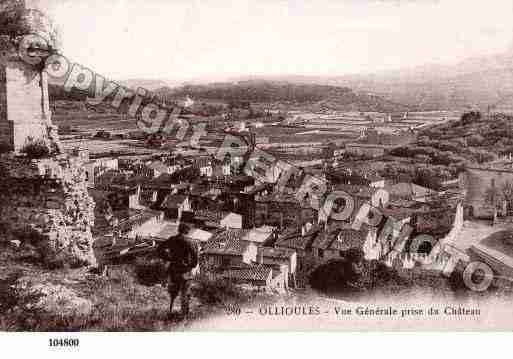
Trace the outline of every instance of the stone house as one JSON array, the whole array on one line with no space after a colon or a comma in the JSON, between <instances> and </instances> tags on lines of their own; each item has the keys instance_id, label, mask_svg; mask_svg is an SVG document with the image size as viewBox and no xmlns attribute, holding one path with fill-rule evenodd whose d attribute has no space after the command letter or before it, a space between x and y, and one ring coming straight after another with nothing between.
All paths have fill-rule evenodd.
<instances>
[{"instance_id":1,"label":"stone house","mask_svg":"<svg viewBox=\"0 0 513 359\"><path fill-rule=\"evenodd\" d=\"M217 272L226 268L239 267L245 264L251 264L256 262L257 256L257 247L254 243L240 240L247 231L238 229L227 229L218 232L209 240L204 244L203 251L203 264L207 272Z\"/></svg>"},{"instance_id":2,"label":"stone house","mask_svg":"<svg viewBox=\"0 0 513 359\"><path fill-rule=\"evenodd\" d=\"M379 175L374 171L368 170L370 169L353 170L353 168L349 167L331 174L330 175L338 184L353 185L364 186L376 188L383 188L385 185L385 179Z\"/></svg>"},{"instance_id":3,"label":"stone house","mask_svg":"<svg viewBox=\"0 0 513 359\"><path fill-rule=\"evenodd\" d=\"M173 173L170 168L170 167L164 164L163 162L159 161L153 161L147 164L147 166L148 170L151 175L151 177L156 178L164 174L171 174Z\"/></svg>"},{"instance_id":4,"label":"stone house","mask_svg":"<svg viewBox=\"0 0 513 359\"><path fill-rule=\"evenodd\" d=\"M293 194L279 193L273 193L265 196L261 195L255 201L255 225L268 224L282 228L304 222L308 221L312 222L317 221L318 213L308 202L304 201L301 202L297 200Z\"/></svg>"},{"instance_id":5,"label":"stone house","mask_svg":"<svg viewBox=\"0 0 513 359\"><path fill-rule=\"evenodd\" d=\"M141 190L139 186L108 185L110 186L104 187L103 193L105 193L109 203L113 210L118 211L116 210L138 209L142 207L139 202Z\"/></svg>"},{"instance_id":6,"label":"stone house","mask_svg":"<svg viewBox=\"0 0 513 359\"><path fill-rule=\"evenodd\" d=\"M214 211L207 209L195 209L194 212L194 220L197 226L206 230L218 230L222 228L221 223L222 219L229 213L225 212L219 211Z\"/></svg>"},{"instance_id":7,"label":"stone house","mask_svg":"<svg viewBox=\"0 0 513 359\"><path fill-rule=\"evenodd\" d=\"M120 237L124 237L134 239L140 237L140 238L153 237L158 233L163 225L164 213L160 211L148 210L150 209L142 210L135 210L131 209L126 211L118 211L113 214L118 218L119 222L113 229L113 233L117 234Z\"/></svg>"},{"instance_id":8,"label":"stone house","mask_svg":"<svg viewBox=\"0 0 513 359\"><path fill-rule=\"evenodd\" d=\"M90 160L83 164L86 172L86 179L89 187L94 187L96 183L96 179L104 173L110 170L117 171L119 168L118 158L100 158L98 159Z\"/></svg>"},{"instance_id":9,"label":"stone house","mask_svg":"<svg viewBox=\"0 0 513 359\"><path fill-rule=\"evenodd\" d=\"M258 255L257 259L258 263L272 267L275 271L278 270L286 278L284 287L295 286L295 282L297 269L297 252L291 249L285 248L260 247L258 251Z\"/></svg>"},{"instance_id":10,"label":"stone house","mask_svg":"<svg viewBox=\"0 0 513 359\"><path fill-rule=\"evenodd\" d=\"M229 268L223 271L219 275L220 277L234 282L238 284L243 284L263 289L268 288L272 288L274 283L276 282L276 276L273 281L273 269L267 266L257 265L249 265L249 266Z\"/></svg>"},{"instance_id":11,"label":"stone house","mask_svg":"<svg viewBox=\"0 0 513 359\"><path fill-rule=\"evenodd\" d=\"M238 214L232 212L228 214L220 221L220 226L224 228L231 229L241 229L243 228L243 224L242 215Z\"/></svg>"},{"instance_id":12,"label":"stone house","mask_svg":"<svg viewBox=\"0 0 513 359\"><path fill-rule=\"evenodd\" d=\"M318 233L312 244L312 256L316 262L323 262L344 257L346 252L351 249L362 249L368 234L368 230L355 230L349 227L343 228L327 228L318 232Z\"/></svg>"},{"instance_id":13,"label":"stone house","mask_svg":"<svg viewBox=\"0 0 513 359\"><path fill-rule=\"evenodd\" d=\"M312 244L316 236L320 229L319 225L313 225L307 230L304 225L299 231L297 228L291 228L279 235L274 248L281 249L289 249L295 251L297 254L297 269L302 270L306 261L312 255Z\"/></svg>"},{"instance_id":14,"label":"stone house","mask_svg":"<svg viewBox=\"0 0 513 359\"><path fill-rule=\"evenodd\" d=\"M269 265L286 265L289 273L294 274L297 270L297 252L291 249L285 248L261 247L258 250L258 257L257 259L258 263Z\"/></svg>"},{"instance_id":15,"label":"stone house","mask_svg":"<svg viewBox=\"0 0 513 359\"><path fill-rule=\"evenodd\" d=\"M261 247L269 244L269 242L273 239L276 229L275 227L265 225L260 227L251 229L242 239L246 241L255 243L257 246Z\"/></svg>"},{"instance_id":16,"label":"stone house","mask_svg":"<svg viewBox=\"0 0 513 359\"><path fill-rule=\"evenodd\" d=\"M201 157L196 160L195 166L196 166L199 170L201 176L210 177L214 176L213 175L213 170L212 159L209 157Z\"/></svg>"}]
</instances>

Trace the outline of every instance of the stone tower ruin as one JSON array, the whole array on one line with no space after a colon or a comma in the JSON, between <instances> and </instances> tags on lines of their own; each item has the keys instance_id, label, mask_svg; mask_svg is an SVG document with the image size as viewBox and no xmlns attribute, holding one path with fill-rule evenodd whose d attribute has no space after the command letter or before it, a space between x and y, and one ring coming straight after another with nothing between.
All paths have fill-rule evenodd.
<instances>
[{"instance_id":1,"label":"stone tower ruin","mask_svg":"<svg viewBox=\"0 0 513 359\"><path fill-rule=\"evenodd\" d=\"M52 125L49 103L47 77L42 67L26 61L21 57L17 48L19 43L16 38L9 40L13 46L3 46L0 64L0 141L3 145L0 157L0 241L5 240L18 239L25 244L34 246L40 254L43 261L51 265L94 265L95 261L92 246L93 239L91 231L94 221L94 200L88 195L84 163L89 157L83 152L63 153L58 137L56 126ZM30 31L41 31L41 14L28 7L26 2L13 0L11 7L3 7L5 11L21 11L21 16L13 17L23 22L24 28ZM44 155L33 155L23 149L30 143L50 149ZM51 47L36 50L45 53L51 54ZM32 20L38 20L31 29Z\"/></svg>"},{"instance_id":2,"label":"stone tower ruin","mask_svg":"<svg viewBox=\"0 0 513 359\"><path fill-rule=\"evenodd\" d=\"M50 145L56 128L51 124L51 113L49 108L48 87L46 73L33 67L21 60L12 58L0 64L0 142L18 152L26 145L28 139L37 142L42 141Z\"/></svg>"},{"instance_id":3,"label":"stone tower ruin","mask_svg":"<svg viewBox=\"0 0 513 359\"><path fill-rule=\"evenodd\" d=\"M32 52L37 52L40 58L50 56L55 45L48 34L52 31L51 26L38 9L32 8L27 8L27 1L17 1L5 2L0 10L5 15L6 21L13 29L5 30L10 32L21 31L23 32L14 39L8 33L0 34L5 39L1 45L0 64L0 144L18 152L30 141L46 144L50 148L57 150L61 149L57 137L57 128L52 125L49 103L48 80L42 64L36 64L23 56L19 50L21 39L25 36L32 36L33 46L38 46L23 53L27 56ZM16 28L12 21L16 21L21 24ZM35 39L41 39L36 43Z\"/></svg>"}]
</instances>

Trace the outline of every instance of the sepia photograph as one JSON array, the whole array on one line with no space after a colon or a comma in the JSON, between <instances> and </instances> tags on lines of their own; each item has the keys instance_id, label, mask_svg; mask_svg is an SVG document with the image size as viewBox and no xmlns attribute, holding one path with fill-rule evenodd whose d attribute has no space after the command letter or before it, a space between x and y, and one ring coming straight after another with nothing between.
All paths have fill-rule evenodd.
<instances>
[{"instance_id":1,"label":"sepia photograph","mask_svg":"<svg viewBox=\"0 0 513 359\"><path fill-rule=\"evenodd\" d=\"M513 3L508 0L477 2L454 0L260 0L0 0L0 333L184 332L511 331L513 326ZM48 336L47 348L78 348L78 335Z\"/></svg>"}]
</instances>

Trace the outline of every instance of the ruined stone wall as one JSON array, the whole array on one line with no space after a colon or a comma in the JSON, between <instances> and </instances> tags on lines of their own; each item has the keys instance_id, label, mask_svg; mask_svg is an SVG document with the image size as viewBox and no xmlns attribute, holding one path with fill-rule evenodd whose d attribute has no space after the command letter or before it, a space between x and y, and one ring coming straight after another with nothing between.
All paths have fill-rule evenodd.
<instances>
[{"instance_id":1,"label":"ruined stone wall","mask_svg":"<svg viewBox=\"0 0 513 359\"><path fill-rule=\"evenodd\" d=\"M3 155L0 159L0 234L3 240L16 239L27 241L36 246L45 262L58 265L66 263L71 265L96 264L92 248L93 238L91 232L94 222L94 202L87 192L83 162L82 158L63 155L45 159L31 160L25 157L17 157L13 155Z\"/></svg>"}]
</instances>

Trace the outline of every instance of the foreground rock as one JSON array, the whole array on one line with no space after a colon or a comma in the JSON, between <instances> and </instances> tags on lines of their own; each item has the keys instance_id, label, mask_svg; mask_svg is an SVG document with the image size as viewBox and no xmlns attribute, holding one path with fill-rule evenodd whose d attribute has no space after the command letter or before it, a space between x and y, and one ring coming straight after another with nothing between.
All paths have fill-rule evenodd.
<instances>
[{"instance_id":1,"label":"foreground rock","mask_svg":"<svg viewBox=\"0 0 513 359\"><path fill-rule=\"evenodd\" d=\"M64 155L43 159L31 160L25 157L2 155L0 159L0 228L4 235L4 240L18 240L29 243L37 248L43 261L50 266L70 265L75 266L96 264L92 246L93 240L91 230L94 223L94 200L88 195L82 157Z\"/></svg>"},{"instance_id":2,"label":"foreground rock","mask_svg":"<svg viewBox=\"0 0 513 359\"><path fill-rule=\"evenodd\" d=\"M65 286L59 284L41 283L36 284L26 280L20 280L18 286L24 296L30 296L35 298L34 302L27 304L25 309L38 310L52 315L67 316L86 316L91 313L93 306L90 300L80 297L71 289Z\"/></svg>"}]
</instances>

